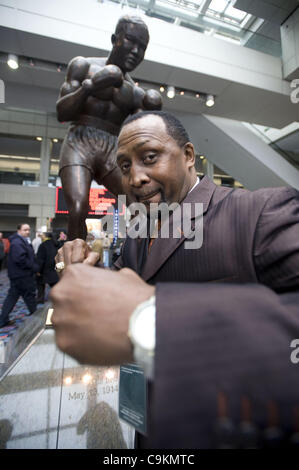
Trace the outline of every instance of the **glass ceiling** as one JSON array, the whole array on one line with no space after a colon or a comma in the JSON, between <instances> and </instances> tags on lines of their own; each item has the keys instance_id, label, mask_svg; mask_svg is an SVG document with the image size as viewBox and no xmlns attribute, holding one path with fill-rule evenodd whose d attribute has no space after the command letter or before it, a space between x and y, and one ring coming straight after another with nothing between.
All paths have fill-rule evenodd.
<instances>
[{"instance_id":1,"label":"glass ceiling","mask_svg":"<svg viewBox=\"0 0 299 470\"><path fill-rule=\"evenodd\" d=\"M125 7L129 7L142 10L146 15L198 31L233 43L242 46L254 49L279 57L281 56L281 44L279 40L268 37L261 33L264 21L234 7L235 0L107 0Z\"/></svg>"}]
</instances>

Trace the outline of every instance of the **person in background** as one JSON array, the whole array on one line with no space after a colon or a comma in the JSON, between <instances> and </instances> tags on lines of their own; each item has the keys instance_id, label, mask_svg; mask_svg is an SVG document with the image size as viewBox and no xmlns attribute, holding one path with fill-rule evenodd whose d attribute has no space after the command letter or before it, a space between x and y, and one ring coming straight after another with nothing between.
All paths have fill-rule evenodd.
<instances>
[{"instance_id":1,"label":"person in background","mask_svg":"<svg viewBox=\"0 0 299 470\"><path fill-rule=\"evenodd\" d=\"M41 231L37 231L36 233L36 237L33 239L32 244L34 251L35 254L37 254L38 249L42 241L41 239L42 233Z\"/></svg>"},{"instance_id":2,"label":"person in background","mask_svg":"<svg viewBox=\"0 0 299 470\"><path fill-rule=\"evenodd\" d=\"M2 264L4 260L5 254L5 249L3 241L3 234L4 233L0 232L0 272L2 269Z\"/></svg>"},{"instance_id":3,"label":"person in background","mask_svg":"<svg viewBox=\"0 0 299 470\"><path fill-rule=\"evenodd\" d=\"M58 249L62 247L67 240L67 236L66 232L62 230L62 232L61 230L57 239Z\"/></svg>"},{"instance_id":4,"label":"person in background","mask_svg":"<svg viewBox=\"0 0 299 470\"><path fill-rule=\"evenodd\" d=\"M6 298L5 298L0 317L0 328L1 328L9 323L9 314L12 311L20 296L22 296L31 316L36 310L36 294L35 273L37 269L34 252L30 239L30 227L27 223L22 223L17 226L17 232L10 237L10 248L8 256L8 276L10 280L10 287Z\"/></svg>"},{"instance_id":5,"label":"person in background","mask_svg":"<svg viewBox=\"0 0 299 470\"><path fill-rule=\"evenodd\" d=\"M0 234L0 272L2 269L2 265L5 258L5 249L3 241L3 235L1 231ZM0 287L2 284L3 283L0 283Z\"/></svg>"},{"instance_id":6,"label":"person in background","mask_svg":"<svg viewBox=\"0 0 299 470\"><path fill-rule=\"evenodd\" d=\"M47 283L51 288L59 281L58 275L55 269L55 258L58 248L57 243L54 242L52 233L47 232L41 234L42 242L38 250L37 255L38 272L37 275L37 303L44 303L45 299L45 287Z\"/></svg>"},{"instance_id":7,"label":"person in background","mask_svg":"<svg viewBox=\"0 0 299 470\"><path fill-rule=\"evenodd\" d=\"M2 238L2 239L4 246L5 255L4 259L2 263L2 268L5 269L7 268L7 259L10 247L10 242L8 238Z\"/></svg>"}]
</instances>

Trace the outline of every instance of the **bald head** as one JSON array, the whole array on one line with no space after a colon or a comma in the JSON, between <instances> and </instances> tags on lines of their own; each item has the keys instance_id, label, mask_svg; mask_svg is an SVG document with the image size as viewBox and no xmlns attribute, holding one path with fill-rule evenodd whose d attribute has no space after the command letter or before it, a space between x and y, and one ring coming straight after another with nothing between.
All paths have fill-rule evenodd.
<instances>
[{"instance_id":1,"label":"bald head","mask_svg":"<svg viewBox=\"0 0 299 470\"><path fill-rule=\"evenodd\" d=\"M149 40L149 33L146 25L141 18L134 16L130 16L126 15L118 21L115 32L111 38L113 48L107 60L107 64L113 64L118 66L124 74L133 70L142 62Z\"/></svg>"},{"instance_id":2,"label":"bald head","mask_svg":"<svg viewBox=\"0 0 299 470\"><path fill-rule=\"evenodd\" d=\"M121 33L125 33L128 25L130 24L134 25L138 25L140 29L144 31L144 36L146 40L147 38L147 43L149 40L149 33L148 28L146 24L139 16L131 15L125 15L119 19L114 34L117 35Z\"/></svg>"}]
</instances>

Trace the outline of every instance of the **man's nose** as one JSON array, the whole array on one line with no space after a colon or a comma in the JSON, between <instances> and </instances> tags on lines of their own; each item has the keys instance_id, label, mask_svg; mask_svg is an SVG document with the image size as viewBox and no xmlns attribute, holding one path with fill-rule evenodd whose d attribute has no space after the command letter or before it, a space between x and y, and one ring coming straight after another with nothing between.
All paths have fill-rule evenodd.
<instances>
[{"instance_id":1,"label":"man's nose","mask_svg":"<svg viewBox=\"0 0 299 470\"><path fill-rule=\"evenodd\" d=\"M144 169L137 165L136 166L132 166L130 172L129 184L135 187L139 187L146 183L150 181L150 179Z\"/></svg>"},{"instance_id":2,"label":"man's nose","mask_svg":"<svg viewBox=\"0 0 299 470\"><path fill-rule=\"evenodd\" d=\"M134 44L132 49L131 52L137 55L139 52L139 48L137 44Z\"/></svg>"}]
</instances>

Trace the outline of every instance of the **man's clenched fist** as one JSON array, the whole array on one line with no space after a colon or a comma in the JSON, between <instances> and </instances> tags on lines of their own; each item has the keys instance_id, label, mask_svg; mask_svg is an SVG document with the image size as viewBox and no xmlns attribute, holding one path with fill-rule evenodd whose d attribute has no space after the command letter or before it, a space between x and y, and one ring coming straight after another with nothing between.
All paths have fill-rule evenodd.
<instances>
[{"instance_id":1,"label":"man's clenched fist","mask_svg":"<svg viewBox=\"0 0 299 470\"><path fill-rule=\"evenodd\" d=\"M52 321L56 334L56 341L59 348L82 363L93 365L114 365L133 361L133 350L128 334L129 317L138 304L150 298L155 292L155 288L147 284L133 271L126 268L117 272L89 266L85 264L71 264L65 270L63 278L51 289L51 298L54 310Z\"/></svg>"}]
</instances>

